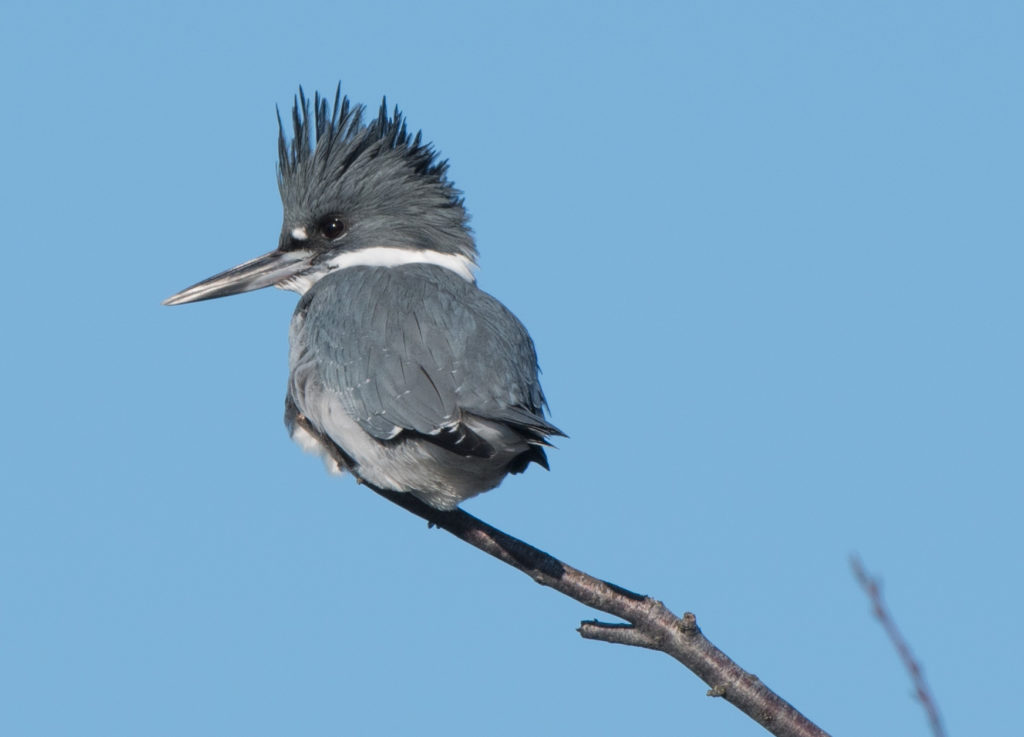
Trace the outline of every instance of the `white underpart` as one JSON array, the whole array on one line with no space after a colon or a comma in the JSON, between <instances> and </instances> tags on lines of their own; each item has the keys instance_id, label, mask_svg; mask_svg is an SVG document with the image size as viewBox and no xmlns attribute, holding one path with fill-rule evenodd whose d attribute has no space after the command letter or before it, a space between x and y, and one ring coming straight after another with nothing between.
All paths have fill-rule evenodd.
<instances>
[{"instance_id":1,"label":"white underpart","mask_svg":"<svg viewBox=\"0 0 1024 737\"><path fill-rule=\"evenodd\" d=\"M333 475L340 475L344 472L337 462L324 447L319 439L315 437L300 425L296 425L293 429L291 437L294 442L305 452L321 456L328 472Z\"/></svg>"},{"instance_id":2,"label":"white underpart","mask_svg":"<svg viewBox=\"0 0 1024 737\"><path fill-rule=\"evenodd\" d=\"M475 418L467 419L470 429L499 451L493 458L463 458L456 462L446 462L438 458L439 451L429 443L417 441L389 445L368 434L329 394L322 392L307 393L300 390L293 396L302 414L316 423L329 438L353 460L355 476L376 486L400 492L410 492L438 509L452 509L464 500L498 485L507 473L507 466L511 460L530 447L513 429L501 423ZM340 475L344 470L321 440L297 423L292 430L292 438L303 450L321 456L329 473ZM298 390L293 382L292 391Z\"/></svg>"},{"instance_id":3,"label":"white underpart","mask_svg":"<svg viewBox=\"0 0 1024 737\"><path fill-rule=\"evenodd\" d=\"M427 250L415 250L393 247L373 247L354 251L342 252L312 270L295 275L275 285L279 288L304 294L319 280L332 271L359 266L392 267L413 264L429 264L448 269L471 283L475 282L475 270L477 266L473 260L461 254L448 254Z\"/></svg>"},{"instance_id":4,"label":"white underpart","mask_svg":"<svg viewBox=\"0 0 1024 737\"><path fill-rule=\"evenodd\" d=\"M304 241L308 239L308 235L306 229L302 227L297 227L291 230L291 234L292 238L298 241Z\"/></svg>"}]
</instances>

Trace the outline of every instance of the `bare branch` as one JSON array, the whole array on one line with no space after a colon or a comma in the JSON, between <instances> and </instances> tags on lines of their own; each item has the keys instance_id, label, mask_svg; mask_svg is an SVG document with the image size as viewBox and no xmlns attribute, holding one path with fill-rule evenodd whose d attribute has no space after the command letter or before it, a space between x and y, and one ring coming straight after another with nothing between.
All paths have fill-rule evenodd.
<instances>
[{"instance_id":1,"label":"bare branch","mask_svg":"<svg viewBox=\"0 0 1024 737\"><path fill-rule=\"evenodd\" d=\"M858 556L851 556L851 566L855 576L871 602L874 616L879 620L911 677L915 691L915 695L925 710L934 737L945 737L945 731L942 724L936 703L929 690L921 667L910 651L908 643L899 631L884 602L879 580L867 574Z\"/></svg>"},{"instance_id":2,"label":"bare branch","mask_svg":"<svg viewBox=\"0 0 1024 737\"><path fill-rule=\"evenodd\" d=\"M395 504L524 573L540 584L551 588L590 607L623 619L625 624L610 624L593 621L582 622L578 632L586 638L659 650L675 658L710 686L708 695L721 697L741 710L771 733L783 737L828 737L826 733L766 686L755 676L745 671L704 637L697 625L695 616L688 612L680 619L659 601L596 578L570 566L542 551L493 527L460 509L441 511L427 505L408 494L377 488L363 481L364 485ZM336 448L332 441L320 433L303 416L295 420L328 448ZM343 468L351 468L348 460L338 448L335 458Z\"/></svg>"}]
</instances>

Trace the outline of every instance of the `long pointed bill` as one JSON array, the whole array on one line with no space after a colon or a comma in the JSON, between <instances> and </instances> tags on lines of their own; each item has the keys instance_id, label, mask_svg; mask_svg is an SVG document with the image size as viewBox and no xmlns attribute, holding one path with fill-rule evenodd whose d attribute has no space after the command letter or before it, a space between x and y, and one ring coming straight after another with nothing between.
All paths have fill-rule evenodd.
<instances>
[{"instance_id":1,"label":"long pointed bill","mask_svg":"<svg viewBox=\"0 0 1024 737\"><path fill-rule=\"evenodd\" d=\"M278 284L298 275L309 268L310 254L301 250L291 251L283 251L277 250L261 256L195 284L166 299L163 305L175 305L211 299L251 291Z\"/></svg>"}]
</instances>

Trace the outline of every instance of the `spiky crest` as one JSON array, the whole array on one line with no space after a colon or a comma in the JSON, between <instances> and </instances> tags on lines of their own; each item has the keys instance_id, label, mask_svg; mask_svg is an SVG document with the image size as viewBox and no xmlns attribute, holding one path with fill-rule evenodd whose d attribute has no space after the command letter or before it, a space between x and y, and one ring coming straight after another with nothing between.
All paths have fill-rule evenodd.
<instances>
[{"instance_id":1,"label":"spiky crest","mask_svg":"<svg viewBox=\"0 0 1024 737\"><path fill-rule=\"evenodd\" d=\"M350 220L346 248L390 246L460 254L475 261L476 251L460 191L447 178L448 165L420 133L410 134L404 117L397 107L389 114L386 98L382 102L376 118L364 123L365 108L342 96L339 85L332 104L318 93L309 101L301 87L292 107L292 137L287 138L279 110L278 181L285 213L284 231L306 226L327 213L337 213Z\"/></svg>"},{"instance_id":2,"label":"spiky crest","mask_svg":"<svg viewBox=\"0 0 1024 737\"><path fill-rule=\"evenodd\" d=\"M315 92L311 105L301 86L294 100L291 117L293 134L289 141L286 136L279 108L277 114L279 127L278 156L278 178L287 179L293 176L308 162L316 160L326 163L331 160L341 172L362 155L380 143L382 149L401 151L416 174L434 178L440 183L450 186L446 178L449 162L439 159L436 151L430 143L423 143L421 130L412 136L408 131L407 122L397 105L389 116L386 97L382 99L377 118L368 124L363 124L364 105L353 105L347 96L342 97L339 83L332 106L319 92ZM461 201L457 193L452 189L453 201ZM336 161L336 153L342 156Z\"/></svg>"}]
</instances>

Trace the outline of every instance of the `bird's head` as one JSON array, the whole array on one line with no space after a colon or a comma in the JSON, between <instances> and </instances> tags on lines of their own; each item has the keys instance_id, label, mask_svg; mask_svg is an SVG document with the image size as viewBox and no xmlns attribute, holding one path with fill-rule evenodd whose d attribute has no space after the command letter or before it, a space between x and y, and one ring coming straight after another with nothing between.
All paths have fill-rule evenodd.
<instances>
[{"instance_id":1,"label":"bird's head","mask_svg":"<svg viewBox=\"0 0 1024 737\"><path fill-rule=\"evenodd\" d=\"M277 249L196 284L164 300L171 305L210 299L272 286L304 293L311 285L333 270L357 265L392 266L407 263L430 263L449 268L472 282L477 255L461 194L446 177L447 162L440 160L431 144L422 142L421 134L409 135L404 118L397 108L389 115L385 101L375 119L364 122L364 108L341 96L339 87L332 105L317 93L310 102L300 89L292 110L292 136L287 137L279 115L278 182L284 210L283 225Z\"/></svg>"}]
</instances>

